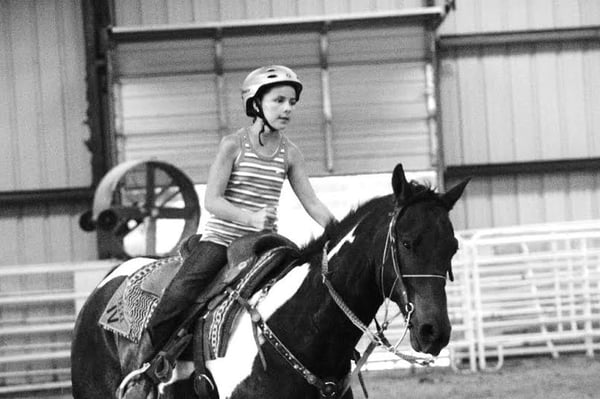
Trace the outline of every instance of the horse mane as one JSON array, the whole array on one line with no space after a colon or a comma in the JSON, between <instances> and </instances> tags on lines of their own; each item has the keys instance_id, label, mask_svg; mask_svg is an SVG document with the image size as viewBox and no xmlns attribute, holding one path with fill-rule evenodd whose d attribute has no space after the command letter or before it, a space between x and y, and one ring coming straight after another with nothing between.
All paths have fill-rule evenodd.
<instances>
[{"instance_id":1,"label":"horse mane","mask_svg":"<svg viewBox=\"0 0 600 399\"><path fill-rule=\"evenodd\" d=\"M339 221L332 221L325 227L322 235L311 240L301 248L300 255L300 263L308 261L315 256L321 256L324 245L329 241L336 242L339 238L344 236L353 228L368 214L374 212L390 212L394 207L401 206L405 206L414 202L429 201L435 201L439 200L440 194L435 191L428 182L426 185L413 180L410 183L412 194L408 201L398 204L393 194L373 198L351 210L346 216Z\"/></svg>"}]
</instances>

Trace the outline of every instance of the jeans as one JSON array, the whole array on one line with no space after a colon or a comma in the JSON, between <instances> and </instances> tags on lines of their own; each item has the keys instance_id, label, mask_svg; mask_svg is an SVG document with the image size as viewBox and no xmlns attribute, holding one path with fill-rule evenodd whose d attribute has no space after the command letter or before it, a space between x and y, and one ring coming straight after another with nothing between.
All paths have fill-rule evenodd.
<instances>
[{"instance_id":1,"label":"jeans","mask_svg":"<svg viewBox=\"0 0 600 399\"><path fill-rule=\"evenodd\" d=\"M227 248L222 245L207 241L201 241L192 247L192 251L183 261L182 266L166 289L148 325L148 331L155 349L160 350L166 344L170 337L184 320L187 315L186 310L191 308L200 294L214 279L217 274L227 264Z\"/></svg>"}]
</instances>

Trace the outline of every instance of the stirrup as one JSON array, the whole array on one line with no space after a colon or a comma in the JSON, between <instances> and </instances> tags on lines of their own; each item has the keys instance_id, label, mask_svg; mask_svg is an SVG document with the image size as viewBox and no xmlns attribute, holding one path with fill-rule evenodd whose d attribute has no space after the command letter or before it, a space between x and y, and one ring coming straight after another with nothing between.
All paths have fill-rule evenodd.
<instances>
[{"instance_id":1,"label":"stirrup","mask_svg":"<svg viewBox=\"0 0 600 399\"><path fill-rule=\"evenodd\" d=\"M123 380L119 386L117 390L116 395L117 399L122 399L126 389L130 381L141 374L145 374L150 367L152 365L148 362L142 365L142 367L129 373Z\"/></svg>"}]
</instances>

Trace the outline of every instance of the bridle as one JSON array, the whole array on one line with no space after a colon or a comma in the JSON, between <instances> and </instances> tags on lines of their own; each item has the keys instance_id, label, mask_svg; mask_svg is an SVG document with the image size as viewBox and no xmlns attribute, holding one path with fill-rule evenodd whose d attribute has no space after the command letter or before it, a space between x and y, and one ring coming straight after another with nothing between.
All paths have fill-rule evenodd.
<instances>
[{"instance_id":1,"label":"bridle","mask_svg":"<svg viewBox=\"0 0 600 399\"><path fill-rule=\"evenodd\" d=\"M398 240L395 232L397 223L400 218L409 204L396 208L392 213L384 248L382 260L382 264L380 276L380 284L384 301L390 298L397 284L400 295L400 309L404 316L408 325L411 315L414 310L414 306L408 298L407 290L403 280L405 278L439 278L446 280L446 274L402 274L400 264L397 247ZM388 255L388 250L392 260L393 270L396 276L388 295L384 294L384 273L386 262Z\"/></svg>"}]
</instances>

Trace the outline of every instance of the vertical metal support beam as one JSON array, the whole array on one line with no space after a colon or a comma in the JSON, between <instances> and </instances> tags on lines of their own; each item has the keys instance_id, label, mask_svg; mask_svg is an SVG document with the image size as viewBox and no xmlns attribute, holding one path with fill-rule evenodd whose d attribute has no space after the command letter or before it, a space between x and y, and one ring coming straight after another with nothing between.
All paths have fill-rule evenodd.
<instances>
[{"instance_id":1,"label":"vertical metal support beam","mask_svg":"<svg viewBox=\"0 0 600 399\"><path fill-rule=\"evenodd\" d=\"M325 146L326 165L327 169L330 173L333 172L334 166L333 137L332 114L330 83L328 65L328 60L329 40L328 36L329 24L325 22L320 33L320 67L322 92L323 114L324 124Z\"/></svg>"},{"instance_id":2,"label":"vertical metal support beam","mask_svg":"<svg viewBox=\"0 0 600 399\"><path fill-rule=\"evenodd\" d=\"M214 63L216 78L216 86L217 106L218 124L219 134L221 138L227 134L227 126L228 126L226 113L225 100L225 83L224 72L223 49L223 37L221 29L217 29L214 41L215 58Z\"/></svg>"},{"instance_id":3,"label":"vertical metal support beam","mask_svg":"<svg viewBox=\"0 0 600 399\"><path fill-rule=\"evenodd\" d=\"M110 115L107 108L106 96L107 82L106 78L108 62L105 56L108 43L105 28L111 25L111 14L109 2L104 1L82 0L81 4L84 29L86 65L86 76L87 88L86 97L88 102L86 123L90 130L90 138L86 140L86 144L92 155L92 186L96 186L105 174L112 167L111 160L111 140L107 132L110 128Z\"/></svg>"},{"instance_id":4,"label":"vertical metal support beam","mask_svg":"<svg viewBox=\"0 0 600 399\"><path fill-rule=\"evenodd\" d=\"M106 91L104 103L107 128L105 132L106 151L105 155L109 169L112 168L124 160L123 153L124 155L125 140L123 123L121 91L121 84L116 89L116 82L114 78L114 68L115 62L114 58L115 50L115 45L108 40L107 29L103 29L103 36L106 37L106 44L105 57L106 63L105 78ZM118 136L121 132L121 137Z\"/></svg>"},{"instance_id":5,"label":"vertical metal support beam","mask_svg":"<svg viewBox=\"0 0 600 399\"><path fill-rule=\"evenodd\" d=\"M117 152L115 136L113 95L111 39L108 35L108 28L113 25L113 2L109 0L100 1L88 0L82 0L81 4L84 27L87 90L86 95L88 105L86 122L90 130L90 138L86 140L86 144L92 155L91 165L92 171L92 187L96 187L104 176L117 162ZM111 257L110 251L101 231L97 231L96 238L99 259Z\"/></svg>"},{"instance_id":6,"label":"vertical metal support beam","mask_svg":"<svg viewBox=\"0 0 600 399\"><path fill-rule=\"evenodd\" d=\"M432 166L437 167L439 164L439 145L437 119L437 102L435 96L435 85L434 68L431 62L427 61L425 65L425 77L426 83L425 90L427 119L427 123L430 145L430 157Z\"/></svg>"},{"instance_id":7,"label":"vertical metal support beam","mask_svg":"<svg viewBox=\"0 0 600 399\"><path fill-rule=\"evenodd\" d=\"M440 114L438 106L440 93L439 90L439 69L436 42L436 28L434 23L430 23L425 25L427 40L428 38L427 59L425 67L426 83L427 122L430 141L430 149L431 153L430 157L432 166L435 168L437 176L437 186L440 191L444 191L444 163L443 150L441 145L442 141L440 125Z\"/></svg>"}]
</instances>

